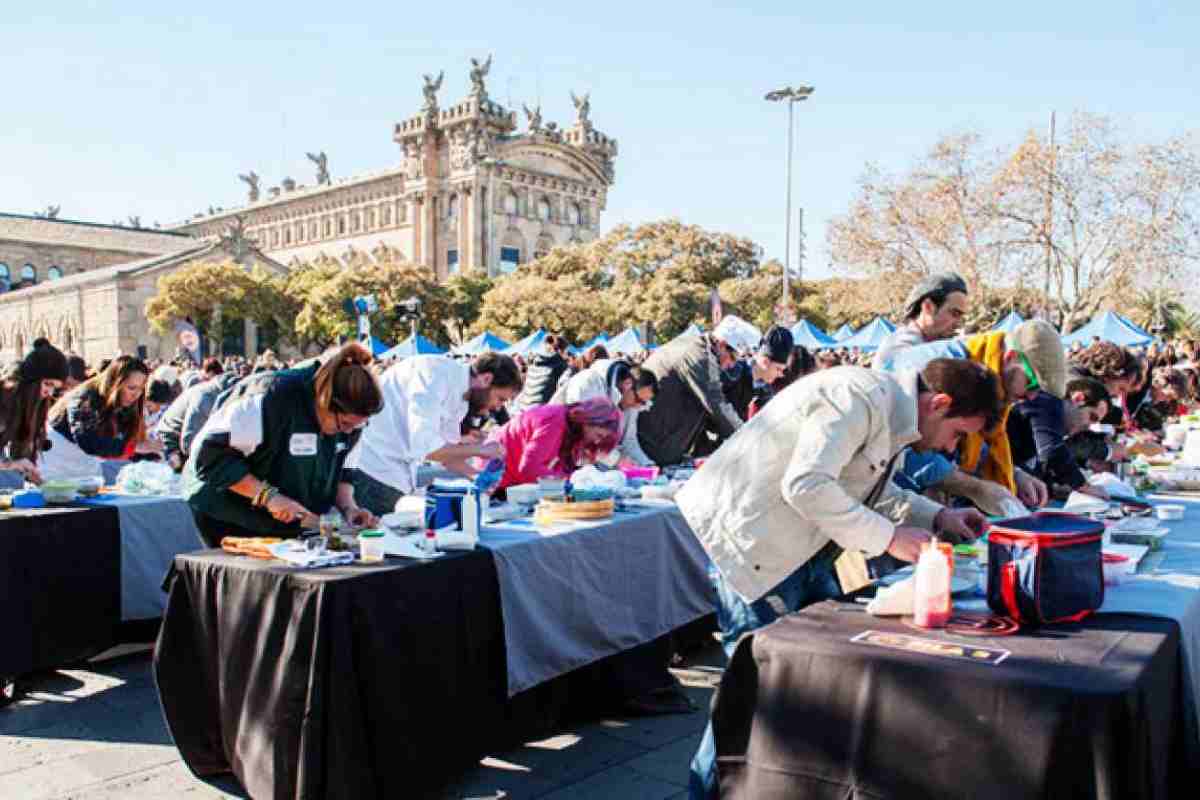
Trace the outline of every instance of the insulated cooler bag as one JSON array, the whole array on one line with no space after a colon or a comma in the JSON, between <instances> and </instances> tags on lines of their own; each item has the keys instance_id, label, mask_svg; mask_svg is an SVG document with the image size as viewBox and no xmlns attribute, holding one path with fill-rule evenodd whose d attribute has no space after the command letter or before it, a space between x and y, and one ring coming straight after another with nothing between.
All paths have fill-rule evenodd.
<instances>
[{"instance_id":1,"label":"insulated cooler bag","mask_svg":"<svg viewBox=\"0 0 1200 800\"><path fill-rule=\"evenodd\" d=\"M1078 621L1091 614L1102 605L1104 597L1102 553L1103 524L1081 516L1044 513L1036 513L1030 516L1000 521L993 524L988 532L988 604L993 611L1025 625Z\"/></svg>"}]
</instances>

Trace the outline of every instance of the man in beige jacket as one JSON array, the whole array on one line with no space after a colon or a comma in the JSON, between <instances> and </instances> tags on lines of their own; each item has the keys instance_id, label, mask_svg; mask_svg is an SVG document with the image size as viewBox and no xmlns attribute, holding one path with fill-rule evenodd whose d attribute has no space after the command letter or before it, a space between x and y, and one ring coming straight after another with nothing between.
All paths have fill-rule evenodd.
<instances>
[{"instance_id":1,"label":"man in beige jacket","mask_svg":"<svg viewBox=\"0 0 1200 800\"><path fill-rule=\"evenodd\" d=\"M715 589L716 610L728 656L740 636L810 604L842 594L833 564L845 550L876 556L886 552L903 561L913 562L932 533L954 541L977 538L986 519L975 509L950 510L922 496L899 489L890 479L898 455L906 448L952 452L962 436L994 427L1002 412L997 375L980 365L963 359L935 359L920 371L884 374L857 367L839 367L810 375L788 387L714 454L676 496L679 507L712 561L709 574ZM715 749L710 726L692 764L690 797L713 797L716 783Z\"/></svg>"}]
</instances>

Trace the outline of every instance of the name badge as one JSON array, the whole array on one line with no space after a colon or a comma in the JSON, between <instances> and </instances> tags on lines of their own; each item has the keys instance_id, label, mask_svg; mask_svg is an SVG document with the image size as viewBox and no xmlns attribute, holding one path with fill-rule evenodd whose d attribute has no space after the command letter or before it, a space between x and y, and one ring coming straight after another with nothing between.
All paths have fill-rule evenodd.
<instances>
[{"instance_id":1,"label":"name badge","mask_svg":"<svg viewBox=\"0 0 1200 800\"><path fill-rule=\"evenodd\" d=\"M292 435L289 448L290 454L294 456L307 456L316 455L317 451L317 435L314 433L298 433Z\"/></svg>"}]
</instances>

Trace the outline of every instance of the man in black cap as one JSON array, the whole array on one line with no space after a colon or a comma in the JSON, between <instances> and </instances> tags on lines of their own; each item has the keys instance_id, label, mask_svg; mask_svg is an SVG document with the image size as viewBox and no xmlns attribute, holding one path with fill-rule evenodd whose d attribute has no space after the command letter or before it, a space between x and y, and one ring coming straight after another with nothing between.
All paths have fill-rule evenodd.
<instances>
[{"instance_id":1,"label":"man in black cap","mask_svg":"<svg viewBox=\"0 0 1200 800\"><path fill-rule=\"evenodd\" d=\"M757 399L760 407L771 391L771 386L785 374L790 363L794 342L793 336L788 329L774 325L762 339L756 352L748 361L737 362L732 370L727 370L722 388L726 398L743 420L748 419L751 403Z\"/></svg>"},{"instance_id":2,"label":"man in black cap","mask_svg":"<svg viewBox=\"0 0 1200 800\"><path fill-rule=\"evenodd\" d=\"M948 338L962 325L968 306L968 290L965 280L955 272L945 272L926 277L917 283L910 292L905 302L905 322L882 341L871 365L879 370L896 350Z\"/></svg>"}]
</instances>

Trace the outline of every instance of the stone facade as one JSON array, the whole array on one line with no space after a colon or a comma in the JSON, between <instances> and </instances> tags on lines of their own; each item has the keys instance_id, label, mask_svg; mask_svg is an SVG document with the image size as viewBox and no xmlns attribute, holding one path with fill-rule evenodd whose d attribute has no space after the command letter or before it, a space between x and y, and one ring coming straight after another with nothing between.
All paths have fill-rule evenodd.
<instances>
[{"instance_id":1,"label":"stone facade","mask_svg":"<svg viewBox=\"0 0 1200 800\"><path fill-rule=\"evenodd\" d=\"M441 108L436 97L443 81L426 76L425 105L421 112L397 124L392 137L400 147L400 166L377 173L329 183L324 155L308 155L318 166L317 185L304 188L287 179L261 197L257 173L239 177L250 186L251 203L243 207L204 214L170 229L198 236L217 234L238 217L264 254L289 265L321 254L341 259L350 250L369 253L383 243L413 261L431 267L441 279L465 267L486 269L492 275L503 273L555 246L597 238L600 218L613 177L618 143L596 130L590 120L590 99L572 96L576 107L576 124L562 131L555 123L543 123L540 109L526 109L527 131L518 134L516 114L488 98L484 79L491 64L472 63L470 95L451 107Z\"/></svg>"},{"instance_id":2,"label":"stone facade","mask_svg":"<svg viewBox=\"0 0 1200 800\"><path fill-rule=\"evenodd\" d=\"M192 243L191 237L179 234L11 214L0 214L0 287L15 288L38 284L87 271L132 261L149 256L177 251Z\"/></svg>"},{"instance_id":3,"label":"stone facade","mask_svg":"<svg viewBox=\"0 0 1200 800\"><path fill-rule=\"evenodd\" d=\"M144 313L146 302L157 292L157 279L171 271L196 263L218 263L233 259L249 268L256 264L282 272L283 266L252 249L236 248L227 240L185 238L186 247L169 254L83 272L0 296L0 359L7 361L18 359L26 352L35 338L45 337L62 350L78 354L92 365L121 353L141 354L148 358L172 358L178 346L173 335L162 335L151 329ZM255 349L255 332L251 323L246 323L245 339L248 353Z\"/></svg>"}]
</instances>

